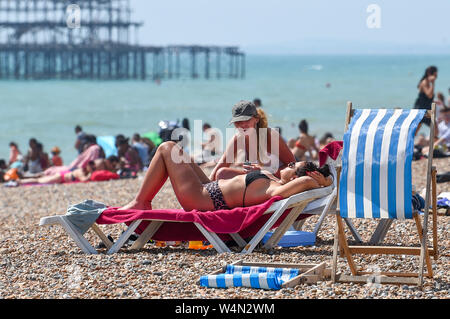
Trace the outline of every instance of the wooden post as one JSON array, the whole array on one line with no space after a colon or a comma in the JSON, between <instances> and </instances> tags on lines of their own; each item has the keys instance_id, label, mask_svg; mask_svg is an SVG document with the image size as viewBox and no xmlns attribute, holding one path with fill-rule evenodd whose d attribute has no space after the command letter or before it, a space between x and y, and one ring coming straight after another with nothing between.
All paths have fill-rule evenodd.
<instances>
[{"instance_id":1,"label":"wooden post","mask_svg":"<svg viewBox=\"0 0 450 319\"><path fill-rule=\"evenodd\" d=\"M242 53L241 56L241 78L245 78L245 74L246 70L245 67L246 57L244 53Z\"/></svg>"},{"instance_id":2,"label":"wooden post","mask_svg":"<svg viewBox=\"0 0 450 319\"><path fill-rule=\"evenodd\" d=\"M167 51L168 65L168 78L171 79L173 74L172 74L173 72L172 67L173 69L172 62L172 56L173 54L172 49L169 48Z\"/></svg>"},{"instance_id":3,"label":"wooden post","mask_svg":"<svg viewBox=\"0 0 450 319\"><path fill-rule=\"evenodd\" d=\"M426 257L427 243L428 221L429 210L430 202L430 193L432 173L432 163L434 146L434 135L436 116L435 117L436 109L436 104L432 102L431 111L430 133L429 136L429 147L427 167L426 195L425 201L425 205L423 219L423 231L421 241L421 248L419 268L419 288L422 289L423 287L423 279L424 261Z\"/></svg>"},{"instance_id":4,"label":"wooden post","mask_svg":"<svg viewBox=\"0 0 450 319\"><path fill-rule=\"evenodd\" d=\"M437 230L437 199L436 180L436 176L437 172L435 167L433 167L432 170L432 179L431 183L432 191L432 209L433 231L433 249L434 253L433 255L435 260L439 259L438 258L438 247L437 243L438 239Z\"/></svg>"},{"instance_id":5,"label":"wooden post","mask_svg":"<svg viewBox=\"0 0 450 319\"><path fill-rule=\"evenodd\" d=\"M208 79L209 79L210 75L210 51L208 47L205 52L205 78Z\"/></svg>"},{"instance_id":6,"label":"wooden post","mask_svg":"<svg viewBox=\"0 0 450 319\"><path fill-rule=\"evenodd\" d=\"M191 76L193 79L197 78L196 65L196 52L195 48L191 48Z\"/></svg>"},{"instance_id":7,"label":"wooden post","mask_svg":"<svg viewBox=\"0 0 450 319\"><path fill-rule=\"evenodd\" d=\"M179 78L180 78L180 53L178 48L176 51L176 77Z\"/></svg>"},{"instance_id":8,"label":"wooden post","mask_svg":"<svg viewBox=\"0 0 450 319\"><path fill-rule=\"evenodd\" d=\"M220 49L217 49L216 60L216 77L219 79L221 76L221 53Z\"/></svg>"}]
</instances>

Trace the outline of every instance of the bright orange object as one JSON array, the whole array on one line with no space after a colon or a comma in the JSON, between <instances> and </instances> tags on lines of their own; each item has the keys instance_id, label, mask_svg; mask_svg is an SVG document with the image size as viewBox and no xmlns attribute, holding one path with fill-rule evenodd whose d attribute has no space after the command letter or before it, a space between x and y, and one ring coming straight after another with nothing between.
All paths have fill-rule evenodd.
<instances>
[{"instance_id":1,"label":"bright orange object","mask_svg":"<svg viewBox=\"0 0 450 319\"><path fill-rule=\"evenodd\" d=\"M9 170L4 174L4 179L5 181L18 180L19 178L18 174L17 173L17 168L13 168Z\"/></svg>"},{"instance_id":2,"label":"bright orange object","mask_svg":"<svg viewBox=\"0 0 450 319\"><path fill-rule=\"evenodd\" d=\"M165 247L166 246L166 242L164 241L156 241L156 246L159 247Z\"/></svg>"},{"instance_id":3,"label":"bright orange object","mask_svg":"<svg viewBox=\"0 0 450 319\"><path fill-rule=\"evenodd\" d=\"M190 241L189 244L189 249L199 250L203 250L211 248L213 248L213 245L207 245L206 247L202 241Z\"/></svg>"}]
</instances>

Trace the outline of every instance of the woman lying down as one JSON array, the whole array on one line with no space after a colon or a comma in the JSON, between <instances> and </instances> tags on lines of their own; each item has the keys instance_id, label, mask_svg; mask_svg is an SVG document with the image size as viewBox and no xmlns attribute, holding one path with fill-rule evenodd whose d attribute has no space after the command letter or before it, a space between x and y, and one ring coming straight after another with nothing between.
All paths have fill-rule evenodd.
<instances>
[{"instance_id":1,"label":"woman lying down","mask_svg":"<svg viewBox=\"0 0 450 319\"><path fill-rule=\"evenodd\" d=\"M151 202L169 177L177 199L186 212L195 209L201 211L210 211L222 209L229 209L260 204L275 196L287 197L308 190L331 185L332 182L329 169L327 165L319 169L312 162L293 162L280 172L281 178L277 178L268 172L257 170L252 171L245 175L239 175L230 179L214 181L210 180L196 163L192 163L190 158L175 142L165 142L159 146L151 162L138 192L133 200L119 210L137 209L142 210L152 210Z\"/></svg>"}]
</instances>

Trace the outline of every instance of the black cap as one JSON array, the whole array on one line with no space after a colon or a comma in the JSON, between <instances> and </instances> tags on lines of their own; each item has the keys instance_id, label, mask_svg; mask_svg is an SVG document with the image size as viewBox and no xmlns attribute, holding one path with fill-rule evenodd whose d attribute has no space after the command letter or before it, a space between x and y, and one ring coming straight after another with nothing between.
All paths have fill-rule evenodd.
<instances>
[{"instance_id":1,"label":"black cap","mask_svg":"<svg viewBox=\"0 0 450 319\"><path fill-rule=\"evenodd\" d=\"M235 105L234 106L232 110L232 120L231 118L230 124L241 121L245 121L249 120L253 117L257 116L257 111L256 107L254 103L250 101L246 101L242 100Z\"/></svg>"}]
</instances>

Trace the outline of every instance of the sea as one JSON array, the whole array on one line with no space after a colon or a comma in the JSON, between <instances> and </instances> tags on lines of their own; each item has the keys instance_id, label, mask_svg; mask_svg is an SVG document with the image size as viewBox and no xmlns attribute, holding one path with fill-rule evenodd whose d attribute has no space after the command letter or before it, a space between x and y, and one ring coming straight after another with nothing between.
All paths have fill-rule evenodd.
<instances>
[{"instance_id":1,"label":"sea","mask_svg":"<svg viewBox=\"0 0 450 319\"><path fill-rule=\"evenodd\" d=\"M192 126L195 121L201 121L221 130L225 139L232 108L240 100L261 99L270 127L280 127L284 139L298 137L298 124L303 118L308 121L310 134L320 138L325 132L330 132L338 139L342 139L347 101L352 101L354 108L411 108L418 94L417 85L427 66L434 65L439 69L435 92L441 92L448 98L450 83L450 57L443 55L376 55L339 55L335 56L319 55L310 56L300 55L246 55L245 78L231 79L226 77L205 79L201 78L164 79L160 82L136 80L112 81L58 80L0 80L0 158L8 159L10 141L17 142L22 153L26 153L29 139L33 137L39 140L48 153L53 146L60 147L63 160L67 164L77 156L74 127L80 124L85 132L99 136L143 134L151 131L158 132L160 120L179 121L186 117Z\"/></svg>"}]
</instances>

